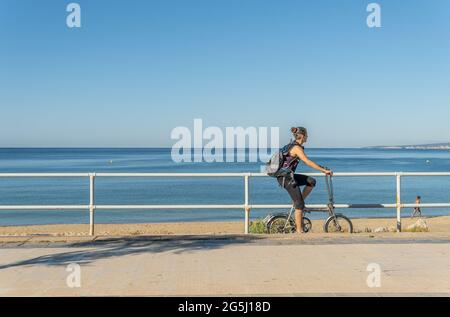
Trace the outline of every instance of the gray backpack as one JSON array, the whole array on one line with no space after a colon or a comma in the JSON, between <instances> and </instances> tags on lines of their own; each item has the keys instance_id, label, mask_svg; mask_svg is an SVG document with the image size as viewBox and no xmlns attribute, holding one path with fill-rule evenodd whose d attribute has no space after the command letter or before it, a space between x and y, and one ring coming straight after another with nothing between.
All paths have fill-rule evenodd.
<instances>
[{"instance_id":1,"label":"gray backpack","mask_svg":"<svg viewBox=\"0 0 450 317\"><path fill-rule=\"evenodd\" d=\"M283 167L284 162L288 153L295 144L295 140L281 148L274 154L266 164L266 172L268 176L275 177L286 176L292 174L292 170L288 167Z\"/></svg>"}]
</instances>

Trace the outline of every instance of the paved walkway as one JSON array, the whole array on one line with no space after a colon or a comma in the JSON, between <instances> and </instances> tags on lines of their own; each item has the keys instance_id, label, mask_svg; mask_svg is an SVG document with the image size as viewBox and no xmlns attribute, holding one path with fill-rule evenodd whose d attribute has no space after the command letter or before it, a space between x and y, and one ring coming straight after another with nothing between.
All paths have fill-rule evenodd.
<instances>
[{"instance_id":1,"label":"paved walkway","mask_svg":"<svg viewBox=\"0 0 450 317\"><path fill-rule=\"evenodd\" d=\"M235 236L213 237L183 237L87 238L75 241L53 239L5 238L0 240L0 296L57 295L65 296L92 295L307 295L316 294L327 295L352 294L363 295L438 294L450 294L450 236L410 235L387 236L350 236L335 238L328 236L310 236L302 239L290 237L276 238ZM67 287L67 278L75 273L66 271L67 266L72 263L80 265L80 275L81 287ZM368 275L372 286L376 286L377 279L376 272L378 266L381 270L379 275L380 287L369 287L367 283ZM77 279L69 279L75 286Z\"/></svg>"}]
</instances>

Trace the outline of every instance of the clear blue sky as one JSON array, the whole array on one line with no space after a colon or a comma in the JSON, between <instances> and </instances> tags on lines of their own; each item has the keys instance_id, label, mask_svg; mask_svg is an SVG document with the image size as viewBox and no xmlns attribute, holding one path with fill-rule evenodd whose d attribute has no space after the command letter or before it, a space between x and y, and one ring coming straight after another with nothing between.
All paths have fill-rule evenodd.
<instances>
[{"instance_id":1,"label":"clear blue sky","mask_svg":"<svg viewBox=\"0 0 450 317\"><path fill-rule=\"evenodd\" d=\"M366 4L376 1L346 0L341 1L261 0L107 0L80 0L82 19L82 29L69 29L66 25L66 5L73 1L53 0L0 0L0 147L45 147L100 146L104 147L171 146L170 131L177 126L192 126L194 118L202 118L206 126L280 126L284 140L291 125L304 125L310 130L310 147L346 147L385 144L407 144L450 141L450 0L401 0L377 1L382 7L382 29L369 29L366 25Z\"/></svg>"}]
</instances>

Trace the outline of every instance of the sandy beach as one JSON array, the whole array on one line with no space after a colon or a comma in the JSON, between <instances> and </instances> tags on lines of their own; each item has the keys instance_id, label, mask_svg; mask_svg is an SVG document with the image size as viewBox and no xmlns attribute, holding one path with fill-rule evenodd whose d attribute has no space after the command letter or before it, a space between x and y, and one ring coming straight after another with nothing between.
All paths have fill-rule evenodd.
<instances>
[{"instance_id":1,"label":"sandy beach","mask_svg":"<svg viewBox=\"0 0 450 317\"><path fill-rule=\"evenodd\" d=\"M95 235L99 236L112 235L110 236L163 235L206 235L211 234L215 235L226 234L242 234L244 231L244 221L236 221L232 222L191 222L169 223L150 223L128 224L95 224ZM41 225L19 226L8 226L0 227L0 236L22 236L39 235L62 236L87 236L89 228L88 224L63 224L59 225ZM395 229L396 219L390 218L371 218L369 219L352 219L354 227L356 233L365 233L370 232L377 228L383 227L388 228L392 231ZM429 227L429 232L434 233L450 233L450 216L442 216L440 217L423 218ZM314 220L313 223L312 233L323 233L323 220ZM416 222L419 218L403 218L401 226L405 229L410 225Z\"/></svg>"}]
</instances>

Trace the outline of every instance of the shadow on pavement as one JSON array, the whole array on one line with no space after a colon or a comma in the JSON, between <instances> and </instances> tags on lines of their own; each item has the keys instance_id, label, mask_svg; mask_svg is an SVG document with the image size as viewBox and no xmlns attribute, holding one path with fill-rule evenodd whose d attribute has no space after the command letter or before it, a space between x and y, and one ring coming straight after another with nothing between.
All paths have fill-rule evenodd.
<instances>
[{"instance_id":1,"label":"shadow on pavement","mask_svg":"<svg viewBox=\"0 0 450 317\"><path fill-rule=\"evenodd\" d=\"M8 264L0 265L0 270L13 267L29 266L34 265L68 265L69 263L88 264L97 260L136 254L171 252L177 254L185 252L193 252L216 249L222 248L234 244L242 244L249 243L254 240L259 240L262 238L256 237L228 236L217 238L206 238L178 236L179 237L168 239L158 239L146 237L128 237L101 239L92 241L64 244L63 248L85 248L83 250L50 254ZM59 246L51 246L54 248Z\"/></svg>"}]
</instances>

